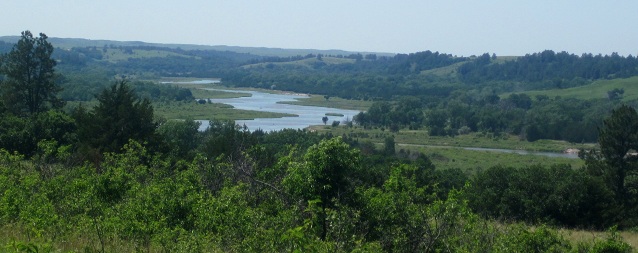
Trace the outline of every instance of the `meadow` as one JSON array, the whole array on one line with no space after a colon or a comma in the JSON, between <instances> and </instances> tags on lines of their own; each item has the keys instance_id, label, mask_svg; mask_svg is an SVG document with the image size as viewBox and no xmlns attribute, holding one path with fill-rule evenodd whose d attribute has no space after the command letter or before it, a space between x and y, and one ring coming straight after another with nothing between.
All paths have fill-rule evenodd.
<instances>
[{"instance_id":1,"label":"meadow","mask_svg":"<svg viewBox=\"0 0 638 253\"><path fill-rule=\"evenodd\" d=\"M167 103L153 103L155 114L166 119L185 119L189 118L194 119L205 119L228 120L245 120L259 118L274 118L290 116L294 116L296 115L279 113L242 110L235 109L229 105L213 103L207 103L203 104L192 102L171 102Z\"/></svg>"},{"instance_id":2,"label":"meadow","mask_svg":"<svg viewBox=\"0 0 638 253\"><path fill-rule=\"evenodd\" d=\"M607 99L608 97L607 92L616 89L623 89L624 91L621 100L625 102L638 100L638 76L619 79L601 80L595 81L588 85L564 89L539 90L533 91L519 92L529 95L530 97L534 97L538 95L543 95L552 98L558 95L559 96L565 98L576 98L584 100L597 99ZM508 97L510 93L505 93L500 96L503 97Z\"/></svg>"},{"instance_id":3,"label":"meadow","mask_svg":"<svg viewBox=\"0 0 638 253\"><path fill-rule=\"evenodd\" d=\"M549 166L557 164L568 164L574 168L579 168L584 165L584 161L580 159L557 157L551 157L540 155L527 155L489 151L472 150L462 149L467 147L490 148L560 153L569 148L586 149L593 148L596 144L576 144L563 141L543 140L532 142L522 140L516 136L506 135L495 137L489 134L473 133L451 137L429 136L426 130L411 130L403 129L396 132L392 132L378 128L370 129L365 129L361 127L347 127L342 125L337 127L327 126L312 126L310 131L338 136L346 136L361 142L371 142L381 147L386 137L394 137L397 152L420 152L427 155L436 167L442 169L458 168L471 174L478 170L498 165L516 167L528 166L534 164Z\"/></svg>"},{"instance_id":4,"label":"meadow","mask_svg":"<svg viewBox=\"0 0 638 253\"><path fill-rule=\"evenodd\" d=\"M285 104L289 104L309 106L315 106L333 108L346 109L363 111L368 110L371 105L372 105L372 101L356 100L351 100L335 97L329 97L327 100L324 96L311 94L306 98L301 98L297 101L291 102L284 102Z\"/></svg>"}]
</instances>

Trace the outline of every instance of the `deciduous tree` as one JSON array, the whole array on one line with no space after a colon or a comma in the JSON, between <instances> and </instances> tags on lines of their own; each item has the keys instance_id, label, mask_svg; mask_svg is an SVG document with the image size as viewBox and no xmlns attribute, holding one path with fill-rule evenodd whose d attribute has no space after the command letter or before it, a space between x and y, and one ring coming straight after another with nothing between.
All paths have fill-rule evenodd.
<instances>
[{"instance_id":1,"label":"deciduous tree","mask_svg":"<svg viewBox=\"0 0 638 253\"><path fill-rule=\"evenodd\" d=\"M351 176L355 174L359 164L359 152L353 149L339 137L335 138L321 141L318 145L314 145L309 148L303 158L302 163L293 163L289 164L288 174L283 180L283 184L293 196L299 197L308 202L311 201L319 202L320 207L319 224L322 228L320 238L325 241L328 228L326 213L327 209L334 208L336 203L342 203L346 201L347 196L351 196L353 191Z\"/></svg>"}]
</instances>

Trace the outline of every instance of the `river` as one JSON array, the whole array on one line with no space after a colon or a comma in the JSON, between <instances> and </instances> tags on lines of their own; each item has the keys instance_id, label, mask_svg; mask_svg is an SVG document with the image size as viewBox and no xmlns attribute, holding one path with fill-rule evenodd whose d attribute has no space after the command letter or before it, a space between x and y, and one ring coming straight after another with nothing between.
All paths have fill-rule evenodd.
<instances>
[{"instance_id":1,"label":"river","mask_svg":"<svg viewBox=\"0 0 638 253\"><path fill-rule=\"evenodd\" d=\"M360 111L313 106L305 106L285 104L279 102L296 101L301 98L306 98L306 95L298 94L274 94L256 91L244 90L235 90L215 89L209 88L209 90L246 93L252 96L246 97L223 99L210 99L214 103L221 103L231 105L236 109L271 112L284 113L299 115L295 117L269 118L259 118L251 120L235 120L236 124L241 125L246 125L250 131L260 129L267 132L272 131L276 131L290 128L293 129L303 129L313 125L319 125L323 124L322 118L326 115L328 118L327 124L332 124L333 121L339 121L342 123L353 118ZM201 121L202 123L200 130L208 128L208 121ZM339 114L344 116L328 116L326 114Z\"/></svg>"},{"instance_id":2,"label":"river","mask_svg":"<svg viewBox=\"0 0 638 253\"><path fill-rule=\"evenodd\" d=\"M295 101L301 98L306 98L308 95L298 94L275 94L256 91L244 90L237 90L217 89L209 88L209 90L246 93L252 96L246 97L223 99L210 99L214 103L221 103L231 105L236 109L271 112L294 114L299 116L295 117L269 118L259 118L252 120L236 120L235 123L239 125L246 125L251 132L260 129L267 132L272 131L277 131L289 128L294 129L303 129L313 125L319 125L323 124L322 119L327 114L340 114L344 116L328 116L328 125L335 121L344 122L353 118L360 111L312 106L305 106L285 104L279 102ZM558 157L575 159L579 157L576 154L528 151L522 150L468 147L456 147L469 150L509 153L514 153L524 155L538 155L550 157ZM199 130L205 130L210 123L206 120L200 120L202 123ZM439 147L445 146L436 146L412 144L398 144L407 146L411 145L416 146Z\"/></svg>"}]
</instances>

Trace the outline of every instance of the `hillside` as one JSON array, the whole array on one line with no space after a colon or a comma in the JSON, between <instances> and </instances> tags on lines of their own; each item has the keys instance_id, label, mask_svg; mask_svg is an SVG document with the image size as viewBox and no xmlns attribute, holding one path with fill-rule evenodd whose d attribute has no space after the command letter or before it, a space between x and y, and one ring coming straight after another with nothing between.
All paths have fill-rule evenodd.
<instances>
[{"instance_id":1,"label":"hillside","mask_svg":"<svg viewBox=\"0 0 638 253\"><path fill-rule=\"evenodd\" d=\"M94 47L101 48L105 46L126 47L163 47L175 49L192 50L203 50L226 51L262 56L274 56L283 57L312 54L335 55L347 55L359 53L364 54L376 54L382 56L393 56L393 53L365 52L353 52L341 50L296 49L273 48L261 47L244 47L238 46L216 45L211 46L209 45L175 44L152 43L137 41L94 40L77 38L60 38L50 37L49 40L54 46L59 48L68 49L75 47ZM21 36L0 36L0 41L4 41L10 43L14 43L18 41Z\"/></svg>"},{"instance_id":2,"label":"hillside","mask_svg":"<svg viewBox=\"0 0 638 253\"><path fill-rule=\"evenodd\" d=\"M597 99L608 99L608 92L616 89L620 89L624 91L620 99L626 102L638 100L638 76L627 78L621 78L606 80L598 80L584 86L562 89L541 90L522 92L517 94L526 94L531 97L540 96L538 95L552 97L559 96L565 98L575 98L584 100ZM506 97L513 93L506 93L501 96Z\"/></svg>"}]
</instances>

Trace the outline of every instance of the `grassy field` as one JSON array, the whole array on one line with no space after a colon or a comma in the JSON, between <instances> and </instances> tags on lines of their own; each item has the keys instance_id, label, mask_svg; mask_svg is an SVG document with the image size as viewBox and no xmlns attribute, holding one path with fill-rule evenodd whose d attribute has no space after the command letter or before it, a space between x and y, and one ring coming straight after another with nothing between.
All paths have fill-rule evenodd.
<instances>
[{"instance_id":1,"label":"grassy field","mask_svg":"<svg viewBox=\"0 0 638 253\"><path fill-rule=\"evenodd\" d=\"M555 158L539 155L526 155L488 151L482 151L468 150L459 148L441 147L419 147L398 145L396 149L399 150L403 149L420 152L426 155L430 159L437 169L446 169L457 168L469 174L474 174L477 170L484 169L499 165L515 167L521 167L538 164L545 166L549 166L559 164L568 164L575 168L579 168L584 165L584 161L580 159L562 158Z\"/></svg>"},{"instance_id":2,"label":"grassy field","mask_svg":"<svg viewBox=\"0 0 638 253\"><path fill-rule=\"evenodd\" d=\"M288 104L300 105L309 106L316 106L323 107L344 109L355 110L363 111L368 110L372 103L372 101L354 100L349 100L341 98L335 97L331 97L327 100L321 95L310 95L306 98L301 98L297 101L291 102L282 102Z\"/></svg>"},{"instance_id":3,"label":"grassy field","mask_svg":"<svg viewBox=\"0 0 638 253\"><path fill-rule=\"evenodd\" d=\"M223 89L233 89L231 88L225 87L218 84L211 83L211 84L184 83L183 83L169 83L168 85L189 89L193 95L197 99L221 99L232 98L247 97L252 96L248 93L236 92L225 92L221 91L209 90L210 88ZM204 80L212 80L219 81L219 78L186 78L178 77L180 78L170 77L163 77L159 82L190 82Z\"/></svg>"},{"instance_id":4,"label":"grassy field","mask_svg":"<svg viewBox=\"0 0 638 253\"><path fill-rule=\"evenodd\" d=\"M320 133L331 133L336 136L346 136L357 139L361 142L368 141L377 144L380 148L386 137L394 137L397 151L403 150L413 152L420 152L425 154L430 158L437 168L443 169L458 168L471 173L481 168L485 169L497 165L519 167L539 164L548 166L556 164L568 164L577 169L585 164L579 159L549 157L540 155L526 155L489 151L466 150L461 147L493 148L550 152L562 152L568 148L591 148L595 144L575 144L562 141L541 140L533 142L522 141L516 136L506 135L498 137L477 133L452 137L429 136L425 130L401 130L397 132L391 132L387 130L375 129L364 129L360 127L349 128L342 126L337 127L325 126L312 126L310 130Z\"/></svg>"},{"instance_id":5,"label":"grassy field","mask_svg":"<svg viewBox=\"0 0 638 253\"><path fill-rule=\"evenodd\" d=\"M175 53L173 52L161 50L142 50L136 49L132 50L133 54L125 53L123 49L118 49L108 48L107 52L103 53L103 60L111 62L125 61L129 59L148 58L157 57L162 58L171 56L175 56L189 58L195 58L193 57Z\"/></svg>"},{"instance_id":6,"label":"grassy field","mask_svg":"<svg viewBox=\"0 0 638 253\"><path fill-rule=\"evenodd\" d=\"M324 133L330 132L334 135L345 135L362 140L381 143L386 137L390 136L394 137L396 143L433 146L458 147L467 147L490 148L507 149L522 150L544 152L562 152L569 148L591 148L595 144L581 144L550 140L540 140L533 142L522 140L517 136L511 135L503 135L496 137L491 134L473 133L451 137L447 136L429 136L427 130L411 130L403 129L397 132L390 132L389 130L380 128L366 129L359 127L348 128L343 126L333 127L320 125L318 126L312 126L310 129L317 132Z\"/></svg>"},{"instance_id":7,"label":"grassy field","mask_svg":"<svg viewBox=\"0 0 638 253\"><path fill-rule=\"evenodd\" d=\"M608 232L598 231L581 230L567 229L559 229L559 233L568 240L574 245L580 242L585 243L590 243L595 240L606 240L608 236ZM638 249L638 233L633 231L618 231L620 237L634 249L634 251Z\"/></svg>"},{"instance_id":8,"label":"grassy field","mask_svg":"<svg viewBox=\"0 0 638 253\"><path fill-rule=\"evenodd\" d=\"M190 88L186 86L194 86L190 89L193 95L197 99L225 99L230 98L249 97L252 95L248 93L234 92L229 92L210 90L205 89L208 88L224 88L222 87L199 87L203 85L189 85L182 86L188 88Z\"/></svg>"},{"instance_id":9,"label":"grassy field","mask_svg":"<svg viewBox=\"0 0 638 253\"><path fill-rule=\"evenodd\" d=\"M232 106L223 104L201 104L193 102L173 102L169 103L153 103L155 115L168 119L184 119L188 118L199 119L235 120L242 120L258 118L275 118L296 115L278 113L251 111L234 109Z\"/></svg>"},{"instance_id":10,"label":"grassy field","mask_svg":"<svg viewBox=\"0 0 638 253\"><path fill-rule=\"evenodd\" d=\"M614 89L624 89L624 93L622 99L624 101L629 101L638 99L638 76L629 78L622 79L602 80L596 81L588 85L565 89L559 89L536 91L521 92L533 97L537 95L545 95L549 97L554 97L558 94L562 97L566 97L582 99L607 99L607 92ZM510 94L503 94L502 97L506 97Z\"/></svg>"},{"instance_id":11,"label":"grassy field","mask_svg":"<svg viewBox=\"0 0 638 253\"><path fill-rule=\"evenodd\" d=\"M289 114L243 110L234 109L232 106L223 104L213 103L200 104L195 102L176 102L161 102L153 103L154 113L156 117L162 118L170 120L177 119L184 119L188 118L206 120L210 119L225 120L246 120L258 118L276 118L297 115ZM82 102L68 101L64 110L71 111L81 104L86 108L89 109L97 105L97 101Z\"/></svg>"}]
</instances>

